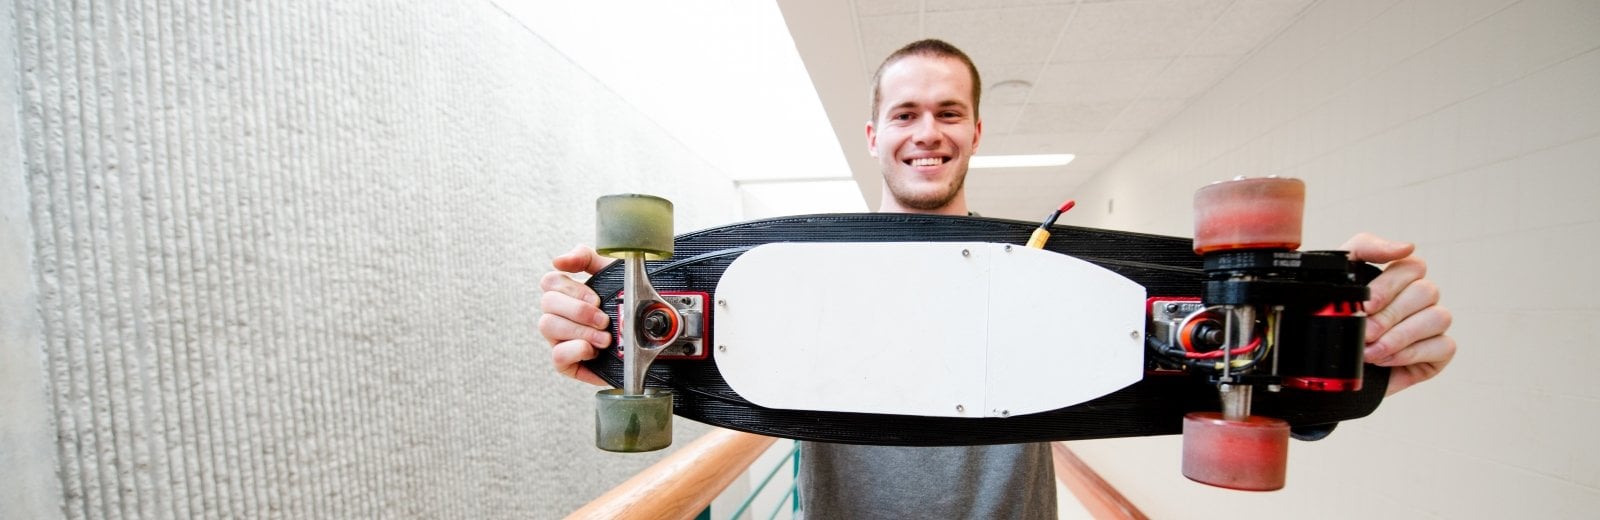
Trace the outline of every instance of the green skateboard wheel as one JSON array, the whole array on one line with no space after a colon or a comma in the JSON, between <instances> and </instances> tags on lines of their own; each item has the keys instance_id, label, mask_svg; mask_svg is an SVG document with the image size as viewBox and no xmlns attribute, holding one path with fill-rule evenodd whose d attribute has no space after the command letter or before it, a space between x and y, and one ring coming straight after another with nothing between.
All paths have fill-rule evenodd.
<instances>
[{"instance_id":1,"label":"green skateboard wheel","mask_svg":"<svg viewBox=\"0 0 1600 520\"><path fill-rule=\"evenodd\" d=\"M596 425L596 446L602 450L614 452L644 452L658 450L669 446L672 441L672 394L669 390L646 389L642 395L625 395L621 389L608 389L597 392Z\"/></svg>"},{"instance_id":2,"label":"green skateboard wheel","mask_svg":"<svg viewBox=\"0 0 1600 520\"><path fill-rule=\"evenodd\" d=\"M597 201L596 251L602 255L621 259L626 253L642 253L646 259L659 260L671 257L674 243L673 226L673 206L671 202L661 197L637 194L621 194L600 197Z\"/></svg>"}]
</instances>

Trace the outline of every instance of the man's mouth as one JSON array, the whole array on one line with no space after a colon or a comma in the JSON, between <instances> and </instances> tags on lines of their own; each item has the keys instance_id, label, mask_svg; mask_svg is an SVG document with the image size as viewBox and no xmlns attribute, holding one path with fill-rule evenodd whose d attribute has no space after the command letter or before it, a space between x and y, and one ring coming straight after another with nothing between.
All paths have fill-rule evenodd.
<instances>
[{"instance_id":1,"label":"man's mouth","mask_svg":"<svg viewBox=\"0 0 1600 520\"><path fill-rule=\"evenodd\" d=\"M913 167L934 166L941 165L948 161L948 157L927 157L925 158L917 158L906 161L906 163Z\"/></svg>"}]
</instances>

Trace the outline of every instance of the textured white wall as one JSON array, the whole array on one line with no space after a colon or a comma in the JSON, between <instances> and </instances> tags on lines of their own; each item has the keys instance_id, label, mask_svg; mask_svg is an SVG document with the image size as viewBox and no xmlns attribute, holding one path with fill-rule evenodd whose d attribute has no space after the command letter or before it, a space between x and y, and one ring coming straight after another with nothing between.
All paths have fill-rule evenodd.
<instances>
[{"instance_id":1,"label":"textured white wall","mask_svg":"<svg viewBox=\"0 0 1600 520\"><path fill-rule=\"evenodd\" d=\"M1 229L0 274L3 304L0 461L6 462L0 517L355 518L394 517L554 517L574 509L657 458L603 454L592 447L592 388L556 376L536 332L538 280L551 257L593 237L593 199L604 193L641 190L675 199L680 232L736 219L740 202L730 181L489 2L17 2L0 43L19 63L0 74L5 108L19 115L20 158L0 145ZM680 443L703 430L680 420ZM11 407L13 397L41 412Z\"/></svg>"},{"instance_id":2,"label":"textured white wall","mask_svg":"<svg viewBox=\"0 0 1600 520\"><path fill-rule=\"evenodd\" d=\"M47 518L60 515L61 488L55 474L54 424L46 401L42 335L33 265L33 235L29 215L30 202L24 176L18 116L20 83L16 58L15 5L0 1L0 465L9 476L0 488L0 519Z\"/></svg>"},{"instance_id":3,"label":"textured white wall","mask_svg":"<svg viewBox=\"0 0 1600 520\"><path fill-rule=\"evenodd\" d=\"M1187 483L1178 473L1178 438L1078 442L1074 448L1153 517L1308 517L1591 518L1600 507L1600 453L1592 443L1600 422L1600 391L1591 382L1600 358L1600 310L1595 262L1600 227L1600 42L1600 3L1589 0L1321 1L1276 40L1086 189L1071 223L1189 235L1192 191L1209 182L1239 175L1287 175L1308 181L1307 247L1330 249L1360 229L1417 243L1454 314L1460 355L1438 379L1395 396L1372 417L1346 424L1325 441L1293 444L1287 490L1263 495L1218 491Z\"/></svg>"}]
</instances>

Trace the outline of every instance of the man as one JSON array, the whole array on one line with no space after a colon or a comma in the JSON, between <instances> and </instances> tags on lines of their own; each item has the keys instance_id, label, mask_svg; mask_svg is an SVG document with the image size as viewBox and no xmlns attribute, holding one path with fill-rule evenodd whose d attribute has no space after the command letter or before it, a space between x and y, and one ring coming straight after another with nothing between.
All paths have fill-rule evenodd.
<instances>
[{"instance_id":1,"label":"man","mask_svg":"<svg viewBox=\"0 0 1600 520\"><path fill-rule=\"evenodd\" d=\"M800 474L803 509L814 518L1056 518L1054 472L1048 444L923 448L805 443ZM981 82L975 66L963 52L940 40L924 40L907 45L887 58L875 74L871 119L865 127L870 154L878 159L884 179L880 211L958 215L969 214L963 191L968 162L979 146L983 127L978 112ZM1360 260L1390 264L1384 274L1370 284L1367 361L1394 368L1388 390L1391 394L1435 375L1452 359L1456 344L1445 334L1452 317L1438 302L1438 290L1425 276L1425 263L1410 255L1413 247L1361 233L1342 246ZM540 281L544 292L539 329L553 347L552 359L558 372L596 385L605 383L579 364L609 345L608 318L597 306L599 298L585 286L568 277L566 273L595 272L609 262L584 246L554 260L555 269Z\"/></svg>"}]
</instances>

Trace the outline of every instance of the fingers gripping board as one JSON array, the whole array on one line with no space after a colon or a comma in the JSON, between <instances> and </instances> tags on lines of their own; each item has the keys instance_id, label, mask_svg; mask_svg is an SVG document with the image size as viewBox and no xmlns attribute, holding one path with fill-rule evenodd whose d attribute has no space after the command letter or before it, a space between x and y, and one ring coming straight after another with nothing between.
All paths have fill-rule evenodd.
<instances>
[{"instance_id":1,"label":"fingers gripping board","mask_svg":"<svg viewBox=\"0 0 1600 520\"><path fill-rule=\"evenodd\" d=\"M756 405L779 409L953 417L1008 417L1055 410L1097 398L1139 381L1143 374L1144 287L1097 265L1054 252L996 243L770 243L746 251L726 269L716 288L717 318L713 323L717 368L734 391Z\"/></svg>"}]
</instances>

